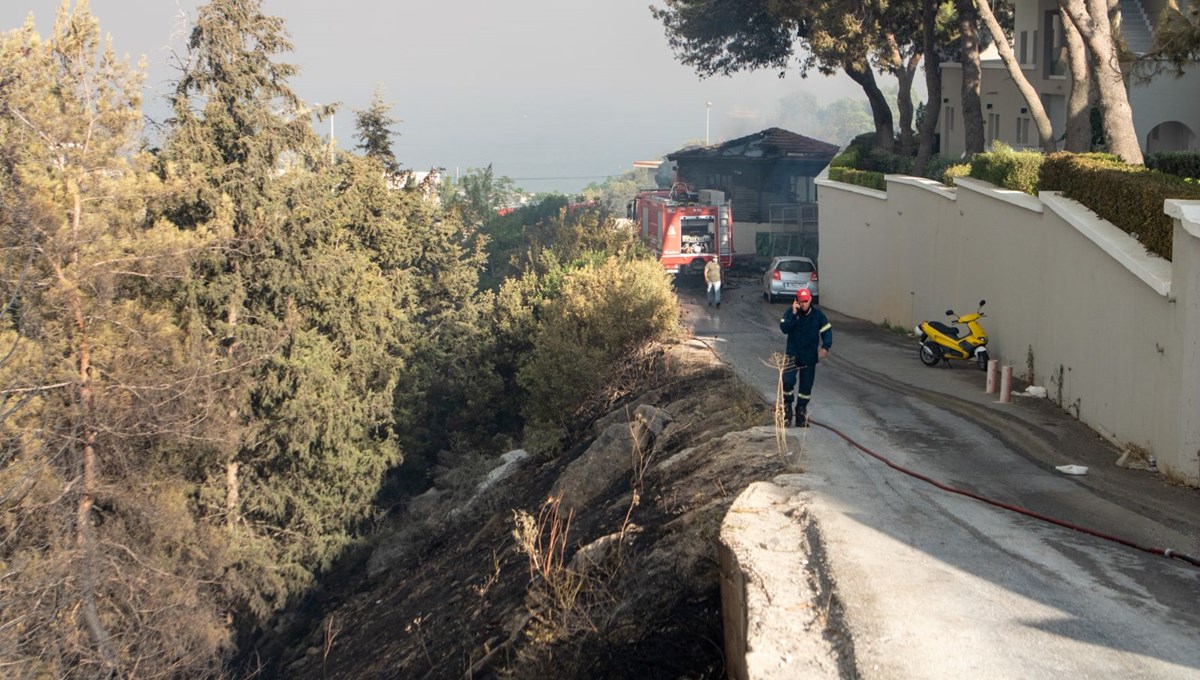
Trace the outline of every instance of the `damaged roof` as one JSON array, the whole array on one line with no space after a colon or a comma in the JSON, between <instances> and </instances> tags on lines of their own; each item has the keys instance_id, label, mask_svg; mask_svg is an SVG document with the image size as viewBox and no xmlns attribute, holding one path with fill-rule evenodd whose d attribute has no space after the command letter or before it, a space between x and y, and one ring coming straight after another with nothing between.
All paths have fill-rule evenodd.
<instances>
[{"instance_id":1,"label":"damaged roof","mask_svg":"<svg viewBox=\"0 0 1200 680\"><path fill-rule=\"evenodd\" d=\"M668 160L731 159L741 158L792 159L802 160L815 159L827 160L833 158L840 148L835 145L800 135L777 127L773 127L762 131L717 145L681 150L667 155Z\"/></svg>"}]
</instances>

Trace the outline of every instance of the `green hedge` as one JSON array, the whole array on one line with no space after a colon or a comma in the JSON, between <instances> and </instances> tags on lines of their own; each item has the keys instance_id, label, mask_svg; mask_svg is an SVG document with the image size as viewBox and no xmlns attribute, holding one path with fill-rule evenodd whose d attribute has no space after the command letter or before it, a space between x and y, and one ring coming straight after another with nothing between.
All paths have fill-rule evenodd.
<instances>
[{"instance_id":1,"label":"green hedge","mask_svg":"<svg viewBox=\"0 0 1200 680\"><path fill-rule=\"evenodd\" d=\"M829 180L858 185L886 192L885 174L881 172L858 170L853 168L843 167L829 167Z\"/></svg>"},{"instance_id":2,"label":"green hedge","mask_svg":"<svg viewBox=\"0 0 1200 680\"><path fill-rule=\"evenodd\" d=\"M1163 202L1168 199L1200 200L1200 188L1180 177L1138 166L1128 165L1112 160L1113 156L1100 156L1096 154L1073 154L1062 152L1049 155L1041 167L1039 184L1042 190L1057 191L1091 209L1098 215L1138 239L1147 251L1170 260L1172 255L1173 220L1163 213Z\"/></svg>"},{"instance_id":3,"label":"green hedge","mask_svg":"<svg viewBox=\"0 0 1200 680\"><path fill-rule=\"evenodd\" d=\"M861 170L877 172L887 174L906 174L911 175L913 171L914 158L887 151L872 149L864 156L860 156L860 161L855 167Z\"/></svg>"},{"instance_id":4,"label":"green hedge","mask_svg":"<svg viewBox=\"0 0 1200 680\"><path fill-rule=\"evenodd\" d=\"M922 174L924 178L935 180L947 185L953 185L953 177L960 176L966 176L969 172L969 161L957 157L934 154L927 162ZM962 170L956 170L951 176L950 171L957 168Z\"/></svg>"},{"instance_id":5,"label":"green hedge","mask_svg":"<svg viewBox=\"0 0 1200 680\"><path fill-rule=\"evenodd\" d=\"M1193 179L1200 178L1200 151L1177 151L1175 152L1161 152L1149 155L1145 160L1146 167L1165 173Z\"/></svg>"},{"instance_id":6,"label":"green hedge","mask_svg":"<svg viewBox=\"0 0 1200 680\"><path fill-rule=\"evenodd\" d=\"M1039 188L1039 170L1045 157L1040 151L1016 151L998 141L993 146L993 151L977 154L970 161L971 168L969 173L971 177L987 181L999 187L1020 191L1035 196Z\"/></svg>"},{"instance_id":7,"label":"green hedge","mask_svg":"<svg viewBox=\"0 0 1200 680\"><path fill-rule=\"evenodd\" d=\"M830 167L854 167L858 164L859 154L859 150L855 147L850 146L841 153L833 158L830 162Z\"/></svg>"},{"instance_id":8,"label":"green hedge","mask_svg":"<svg viewBox=\"0 0 1200 680\"><path fill-rule=\"evenodd\" d=\"M955 185L956 178L969 176L971 167L969 163L952 164L946 168L939 179L943 184L950 185Z\"/></svg>"}]
</instances>

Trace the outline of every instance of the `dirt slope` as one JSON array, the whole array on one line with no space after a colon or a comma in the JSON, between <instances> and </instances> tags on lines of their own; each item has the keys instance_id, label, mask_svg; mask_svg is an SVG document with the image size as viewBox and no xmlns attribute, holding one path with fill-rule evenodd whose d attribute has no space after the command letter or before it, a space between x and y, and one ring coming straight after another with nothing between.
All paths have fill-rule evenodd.
<instances>
[{"instance_id":1,"label":"dirt slope","mask_svg":"<svg viewBox=\"0 0 1200 680\"><path fill-rule=\"evenodd\" d=\"M724 673L716 543L721 521L734 497L750 483L782 471L768 409L699 343L679 343L655 350L635 377L629 396L596 422L569 453L552 461L527 460L516 473L478 493L475 484L496 461L473 467L463 460L441 477L447 489L418 498L355 564L340 568L336 585L313 597L306 611L279 625L280 637L260 645L263 676L295 678L722 678ZM567 496L560 506L545 505L553 488ZM513 532L523 517L530 529L522 539ZM571 516L567 506L586 498Z\"/></svg>"}]
</instances>

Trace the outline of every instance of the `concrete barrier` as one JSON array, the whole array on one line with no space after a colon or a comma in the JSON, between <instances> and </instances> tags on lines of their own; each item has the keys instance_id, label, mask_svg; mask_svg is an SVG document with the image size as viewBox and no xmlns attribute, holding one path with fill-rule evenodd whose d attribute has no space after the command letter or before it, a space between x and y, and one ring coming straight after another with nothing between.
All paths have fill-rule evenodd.
<instances>
[{"instance_id":1,"label":"concrete barrier","mask_svg":"<svg viewBox=\"0 0 1200 680\"><path fill-rule=\"evenodd\" d=\"M721 591L727 675L732 680L780 680L840 678L837 659L825 637L820 594L814 588L811 573L817 566L809 563L807 523L809 519L799 487L805 475L783 475L770 482L755 482L737 497L723 520L718 548L721 578Z\"/></svg>"}]
</instances>

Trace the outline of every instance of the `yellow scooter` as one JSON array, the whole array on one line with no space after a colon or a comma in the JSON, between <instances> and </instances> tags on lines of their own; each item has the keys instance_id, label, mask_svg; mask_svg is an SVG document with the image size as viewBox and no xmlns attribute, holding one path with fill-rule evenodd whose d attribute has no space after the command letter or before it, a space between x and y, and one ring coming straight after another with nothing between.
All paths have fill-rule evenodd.
<instances>
[{"instance_id":1,"label":"yellow scooter","mask_svg":"<svg viewBox=\"0 0 1200 680\"><path fill-rule=\"evenodd\" d=\"M947 316L954 317L951 323L966 325L970 333L967 337L959 337L960 329L940 322L922 321L915 329L920 345L920 360L926 365L932 367L943 361L948 364L952 360L974 361L982 371L987 369L989 354L986 346L988 338L978 320L986 315L981 311L986 301L980 300L978 312L956 317L954 310L947 310Z\"/></svg>"}]
</instances>

